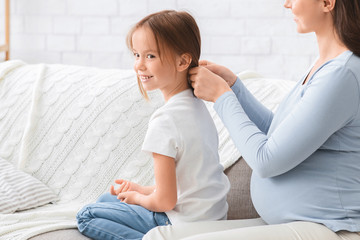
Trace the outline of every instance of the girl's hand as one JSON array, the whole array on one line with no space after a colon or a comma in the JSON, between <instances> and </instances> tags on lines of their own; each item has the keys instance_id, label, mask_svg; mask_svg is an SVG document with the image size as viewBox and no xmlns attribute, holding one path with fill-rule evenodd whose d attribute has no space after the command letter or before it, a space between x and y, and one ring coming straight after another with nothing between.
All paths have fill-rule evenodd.
<instances>
[{"instance_id":1,"label":"girl's hand","mask_svg":"<svg viewBox=\"0 0 360 240\"><path fill-rule=\"evenodd\" d=\"M119 195L119 193L130 191L137 191L139 187L139 185L133 182L128 181L123 179L119 179L115 180L115 183L120 185L116 190L112 184L110 188L110 193L113 195Z\"/></svg>"},{"instance_id":2,"label":"girl's hand","mask_svg":"<svg viewBox=\"0 0 360 240\"><path fill-rule=\"evenodd\" d=\"M206 60L200 60L199 65L208 69L212 72L218 75L226 81L231 88L233 84L234 84L237 78L237 76L229 69L225 67L211 62Z\"/></svg>"},{"instance_id":3,"label":"girl's hand","mask_svg":"<svg viewBox=\"0 0 360 240\"><path fill-rule=\"evenodd\" d=\"M131 191L131 190L120 192L117 196L117 198L126 203L139 205L151 211L156 212L165 212L170 210L174 208L177 202L177 192L175 159L164 155L153 153L154 161L154 171L156 186L142 187L140 186L142 191Z\"/></svg>"},{"instance_id":4,"label":"girl's hand","mask_svg":"<svg viewBox=\"0 0 360 240\"><path fill-rule=\"evenodd\" d=\"M142 195L137 192L133 191L128 191L126 192L122 192L118 194L117 198L122 202L129 204L139 204L139 197Z\"/></svg>"},{"instance_id":5,"label":"girl's hand","mask_svg":"<svg viewBox=\"0 0 360 240\"><path fill-rule=\"evenodd\" d=\"M204 100L214 102L224 93L231 90L227 82L223 78L211 71L206 67L197 67L189 70L190 79L192 87L194 88L194 92L195 96Z\"/></svg>"}]
</instances>

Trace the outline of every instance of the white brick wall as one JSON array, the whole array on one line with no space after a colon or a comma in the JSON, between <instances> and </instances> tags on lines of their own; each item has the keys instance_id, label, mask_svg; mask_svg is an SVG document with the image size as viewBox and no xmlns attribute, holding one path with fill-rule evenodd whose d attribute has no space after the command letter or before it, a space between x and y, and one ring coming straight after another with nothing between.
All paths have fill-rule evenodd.
<instances>
[{"instance_id":1,"label":"white brick wall","mask_svg":"<svg viewBox=\"0 0 360 240\"><path fill-rule=\"evenodd\" d=\"M296 31L296 26L292 19L292 12L283 8L283 0L158 0L11 0L11 58L23 60L30 63L37 63L41 62L85 65L106 68L132 68L132 58L125 45L125 37L130 27L147 14L164 9L186 10L192 13L199 25L202 36L202 58L211 60L227 66L235 72L249 69L254 70L265 76L298 80L308 68L317 54L316 40L313 34L299 35ZM0 16L0 35L4 34L4 19ZM4 16L4 4L0 1L0 15ZM0 44L4 40L0 38Z\"/></svg>"}]
</instances>

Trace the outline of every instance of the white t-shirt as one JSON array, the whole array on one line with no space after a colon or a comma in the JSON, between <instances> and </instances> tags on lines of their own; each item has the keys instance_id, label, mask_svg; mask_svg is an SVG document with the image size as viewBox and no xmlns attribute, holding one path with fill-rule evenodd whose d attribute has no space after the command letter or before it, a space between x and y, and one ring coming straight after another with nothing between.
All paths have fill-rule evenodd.
<instances>
[{"instance_id":1,"label":"white t-shirt","mask_svg":"<svg viewBox=\"0 0 360 240\"><path fill-rule=\"evenodd\" d=\"M142 150L147 152L156 153L174 158L176 163L177 191L178 200L174 209L166 213L173 225L179 222L188 222L208 220L215 220L226 219L228 207L226 200L226 196L229 190L230 186L227 176L223 172L223 166L219 163L218 146L218 137L216 128L212 119L203 101L195 97L190 89L188 89L177 94L170 98L166 104L154 112L149 122L148 130L143 145Z\"/></svg>"}]
</instances>

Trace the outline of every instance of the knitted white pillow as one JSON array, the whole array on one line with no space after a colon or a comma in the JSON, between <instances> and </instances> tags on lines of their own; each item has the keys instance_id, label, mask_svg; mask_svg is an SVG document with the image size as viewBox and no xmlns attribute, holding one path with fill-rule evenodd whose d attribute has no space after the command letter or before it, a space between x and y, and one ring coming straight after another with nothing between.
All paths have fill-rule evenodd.
<instances>
[{"instance_id":1,"label":"knitted white pillow","mask_svg":"<svg viewBox=\"0 0 360 240\"><path fill-rule=\"evenodd\" d=\"M44 184L40 181L24 172L16 169L12 164L7 161L0 158L0 213L14 213L15 211L19 211L28 209L38 207L57 200L57 196Z\"/></svg>"}]
</instances>

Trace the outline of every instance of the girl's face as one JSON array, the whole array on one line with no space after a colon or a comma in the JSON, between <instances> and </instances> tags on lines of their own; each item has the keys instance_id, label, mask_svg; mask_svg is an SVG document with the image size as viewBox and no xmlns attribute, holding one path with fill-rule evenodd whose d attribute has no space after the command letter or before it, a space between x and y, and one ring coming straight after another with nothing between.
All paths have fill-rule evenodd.
<instances>
[{"instance_id":1,"label":"girl's face","mask_svg":"<svg viewBox=\"0 0 360 240\"><path fill-rule=\"evenodd\" d=\"M300 33L317 32L321 31L325 19L324 10L323 12L324 5L324 1L320 0L285 0L284 7L291 9L294 16L294 19L297 25L297 31Z\"/></svg>"},{"instance_id":2,"label":"girl's face","mask_svg":"<svg viewBox=\"0 0 360 240\"><path fill-rule=\"evenodd\" d=\"M139 79L140 80L145 91L149 91L157 89L160 89L164 95L165 99L170 98L181 82L178 80L176 67L174 62L170 60L171 58L162 52L162 60L160 57L155 38L152 32L149 28L145 27L141 27L133 33L132 40L133 53L135 58L134 69L136 72Z\"/></svg>"}]
</instances>

